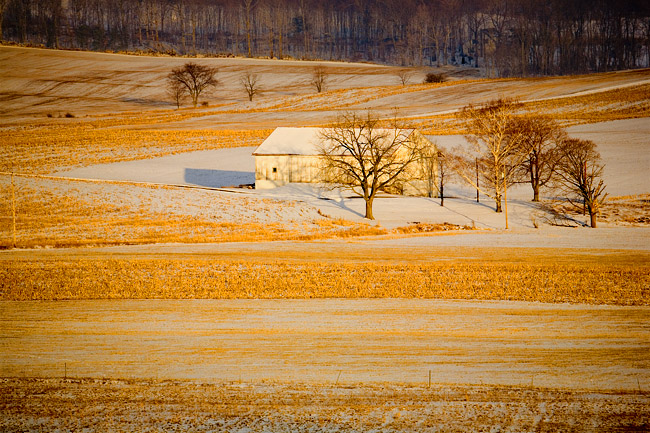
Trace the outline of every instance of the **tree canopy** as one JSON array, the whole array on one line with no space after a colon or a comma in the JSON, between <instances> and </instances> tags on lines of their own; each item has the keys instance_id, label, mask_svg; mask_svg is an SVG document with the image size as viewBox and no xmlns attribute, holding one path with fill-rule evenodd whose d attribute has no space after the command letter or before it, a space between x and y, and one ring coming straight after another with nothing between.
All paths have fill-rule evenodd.
<instances>
[{"instance_id":1,"label":"tree canopy","mask_svg":"<svg viewBox=\"0 0 650 433\"><path fill-rule=\"evenodd\" d=\"M175 68L168 76L168 80L171 88L176 83L185 88L192 100L194 107L198 106L198 98L207 88L216 86L218 82L215 77L218 69L198 64L192 62L187 62L183 67Z\"/></svg>"},{"instance_id":2,"label":"tree canopy","mask_svg":"<svg viewBox=\"0 0 650 433\"><path fill-rule=\"evenodd\" d=\"M374 219L372 207L375 196L380 191L393 187L400 181L400 177L410 165L415 163L420 158L422 143L412 137L412 131L400 126L395 121L389 128L381 128L379 120L369 113L364 117L354 113L347 113L340 116L337 121L321 133L322 145L320 151L323 161L321 169L323 182L347 186L364 199L366 204L365 219Z\"/></svg>"}]
</instances>

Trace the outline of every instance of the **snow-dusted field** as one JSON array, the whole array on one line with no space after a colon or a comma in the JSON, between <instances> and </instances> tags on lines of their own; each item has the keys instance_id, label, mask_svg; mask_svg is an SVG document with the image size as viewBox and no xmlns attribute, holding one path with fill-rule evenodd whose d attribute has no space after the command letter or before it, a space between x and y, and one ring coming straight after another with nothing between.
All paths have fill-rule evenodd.
<instances>
[{"instance_id":1,"label":"snow-dusted field","mask_svg":"<svg viewBox=\"0 0 650 433\"><path fill-rule=\"evenodd\" d=\"M264 380L292 381L298 383L396 383L422 385L430 380L435 383L523 386L532 384L556 389L633 390L650 387L650 329L644 326L650 313L649 307L598 306L512 302L453 301L410 299L371 299L243 300L140 300L56 302L2 302L4 343L0 376L85 377L193 379L203 382L232 381L260 382Z\"/></svg>"},{"instance_id":2,"label":"snow-dusted field","mask_svg":"<svg viewBox=\"0 0 650 433\"><path fill-rule=\"evenodd\" d=\"M58 432L81 431L111 431L132 432L155 431L189 431L247 433L412 432L432 433L445 432L468 432L646 431L650 422L649 399L643 392L616 394L601 392L546 389L533 386L517 387L497 387L478 384L455 386L433 384L429 386L307 384L268 382L261 383L237 382L198 383L190 381L164 380L75 379L53 378L49 379L0 379L0 394L4 412L0 420L0 429L6 432L41 431Z\"/></svg>"},{"instance_id":3,"label":"snow-dusted field","mask_svg":"<svg viewBox=\"0 0 650 433\"><path fill-rule=\"evenodd\" d=\"M0 303L6 340L0 366L0 430L5 431L116 431L303 432L576 431L644 431L650 421L648 394L650 365L646 307L574 306L503 302L396 300L328 300L298 300L176 301L170 300Z\"/></svg>"},{"instance_id":4,"label":"snow-dusted field","mask_svg":"<svg viewBox=\"0 0 650 433\"><path fill-rule=\"evenodd\" d=\"M187 153L152 159L108 164L82 168L58 174L67 177L125 181L218 188L222 188L254 183L254 146ZM650 117L569 128L568 133L574 137L595 140L605 165L605 179L610 196L628 196L650 193L650 142ZM408 197L383 195L377 198L374 205L374 213L378 223L387 228L404 226L414 222L433 223L446 223L496 230L505 228L505 214L495 214L493 201L483 195L480 202L476 204L474 191L457 181L446 188L448 197L443 208L438 198ZM292 184L271 190L229 189L231 191L253 196L303 204L318 209L325 215L356 221L363 221L364 201L346 190L331 190L323 186L306 184ZM519 234L522 230L537 239L548 238L544 243L550 247L577 232L572 229L551 227L544 223L544 215L530 199L531 193L529 186L521 185L508 190L508 227ZM588 238L577 235L577 243L589 246L628 247L632 245L644 249L650 246L649 230L641 229L630 231L610 227L609 232L591 233ZM507 236L508 244L532 245L527 237ZM441 147L456 142L463 137L442 136L437 139ZM468 240L494 242L483 236L475 235L471 237L466 235L453 241L464 242ZM536 224L543 229L534 230ZM575 241L564 241L571 245Z\"/></svg>"},{"instance_id":5,"label":"snow-dusted field","mask_svg":"<svg viewBox=\"0 0 650 433\"><path fill-rule=\"evenodd\" d=\"M557 304L399 299L364 299L197 301L151 300L50 302L0 302L3 347L0 357L0 431L149 430L261 432L274 431L469 431L646 430L650 424L648 308ZM30 135L32 123L51 122L55 130L107 121L104 131L224 129L265 129L280 126L323 125L342 107L388 114L397 106L404 116L418 117L500 97L542 100L648 83L649 71L472 83L399 92L365 86L397 86L396 69L379 65L328 63L330 94L315 95L308 82L314 63L252 59L196 59L200 63L219 67L220 88L204 98L211 106L174 111L164 92L165 75L188 59L140 57L0 46L0 75L2 79L0 120L7 135L19 130ZM101 260L152 260L167 256L238 257L242 260L276 260L282 251L286 260L392 260L399 252L399 262L465 260L480 248L479 260L489 261L544 249L539 258L567 255L566 263L585 255L642 262L650 249L650 227L619 216L602 222L597 230L550 226L531 200L527 185L508 190L508 231L504 231L505 214L495 214L493 201L483 195L477 204L473 190L457 183L446 186L445 208L438 199L381 195L374 203L375 223L390 229L417 222L468 225L480 230L425 235L304 242L254 242L146 245L5 252L4 260L40 261L61 258L69 267L96 255ZM53 196L74 212L84 200L113 210L126 209L119 218L142 214L247 225L284 224L299 226L330 216L363 223L364 201L348 192L300 183L262 192L238 186L254 183L253 147L243 147L84 167L56 174L65 177L143 183L79 182L18 178L19 194ZM650 194L650 117L570 127L569 135L595 141L606 165L604 177L610 197ZM250 104L238 83L242 72L260 73L266 92ZM66 136L51 133L55 144L38 148L44 159ZM176 185L184 188L148 188L145 184ZM568 266L568 281L582 275ZM112 116L112 112L124 125L109 125ZM60 225L74 238L76 228ZM439 137L440 145L458 137ZM51 283L65 285L53 274ZM156 116L140 115L158 109ZM426 387L430 371L433 387Z\"/></svg>"}]
</instances>

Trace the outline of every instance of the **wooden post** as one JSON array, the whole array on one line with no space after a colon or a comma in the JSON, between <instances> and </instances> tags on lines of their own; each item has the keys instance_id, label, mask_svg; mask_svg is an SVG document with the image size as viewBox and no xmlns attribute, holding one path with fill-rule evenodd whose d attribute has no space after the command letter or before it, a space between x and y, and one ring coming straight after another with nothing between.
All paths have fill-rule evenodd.
<instances>
[{"instance_id":1,"label":"wooden post","mask_svg":"<svg viewBox=\"0 0 650 433\"><path fill-rule=\"evenodd\" d=\"M428 385L429 389L431 385L431 379L432 373L430 369L429 368L428 377Z\"/></svg>"},{"instance_id":2,"label":"wooden post","mask_svg":"<svg viewBox=\"0 0 650 433\"><path fill-rule=\"evenodd\" d=\"M476 187L477 185L476 192L476 201L478 204L479 200L479 173L478 164L478 160L476 157Z\"/></svg>"},{"instance_id":3,"label":"wooden post","mask_svg":"<svg viewBox=\"0 0 650 433\"><path fill-rule=\"evenodd\" d=\"M504 162L504 172L503 177L504 185L504 194L505 214L505 229L508 229L508 217L507 196L507 184L506 167Z\"/></svg>"},{"instance_id":4,"label":"wooden post","mask_svg":"<svg viewBox=\"0 0 650 433\"><path fill-rule=\"evenodd\" d=\"M16 246L16 212L15 193L14 174L12 171L11 178L11 183L12 217L12 231L13 247L15 250Z\"/></svg>"}]
</instances>

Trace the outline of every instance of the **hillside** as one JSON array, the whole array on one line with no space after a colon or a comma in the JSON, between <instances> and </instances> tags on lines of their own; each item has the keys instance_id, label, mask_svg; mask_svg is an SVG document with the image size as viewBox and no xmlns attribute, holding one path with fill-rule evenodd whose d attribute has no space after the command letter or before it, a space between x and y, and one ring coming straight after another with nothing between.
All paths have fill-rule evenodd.
<instances>
[{"instance_id":1,"label":"hillside","mask_svg":"<svg viewBox=\"0 0 650 433\"><path fill-rule=\"evenodd\" d=\"M425 72L414 69L411 85L402 86L397 75L401 68L364 64L328 62L323 63L279 60L236 59L191 59L168 57L153 57L37 49L0 46L0 75L3 83L0 92L0 124L62 116L68 113L77 117L104 115L129 111L157 115L163 110L181 114L175 119L168 119L161 126L154 116L149 122L143 118L139 127L151 123L154 128L201 128L256 129L287 125L319 124L332 117L337 109L372 109L387 114L397 109L403 116L424 116L457 109L465 105L502 97L515 98L526 101L577 96L630 86L641 86L650 84L650 70L637 70L584 76L476 81L470 74L477 74L473 69L449 69L449 82L441 85L420 85ZM190 111L183 109L176 111L170 99L165 93L165 79L168 72L189 60L219 68L218 78L221 83L216 90L202 98L209 106ZM241 75L247 72L259 74L264 93L250 104L239 82ZM325 93L317 94L309 83L313 67L318 64L325 65L329 75Z\"/></svg>"},{"instance_id":2,"label":"hillside","mask_svg":"<svg viewBox=\"0 0 650 433\"><path fill-rule=\"evenodd\" d=\"M61 175L89 179L104 179L100 183L54 178L18 178L18 232L27 245L73 245L82 244L314 239L324 237L387 233L364 225L355 200L347 195L324 201L321 191L288 188L264 193L256 191L219 192L133 184L137 182L196 185L186 174L221 176L212 186L229 186L253 182L250 153L276 126L324 125L340 110L372 110L388 117L396 112L428 135L464 133L452 112L466 105L504 96L524 100L524 112L547 113L566 125L573 136L594 140L606 163L605 177L611 196L620 196L604 210L603 223L613 225L648 224L647 175L650 165L647 149L650 113L650 69L560 78L481 80L454 75L443 84L399 84L397 68L364 64L324 63L329 72L328 88L317 94L308 84L315 62L236 59L199 59L195 61L219 67L220 87L208 97L208 107L174 109L164 95L165 74L188 59L0 47L0 74L3 78L0 114L0 171L36 175ZM416 199L403 200L398 208L390 198L378 200L376 213L386 228L395 229L415 221L434 224L449 223L493 229L501 228L504 220L489 206L474 204L463 185L451 185L449 191L458 198L456 210L451 200L445 208ZM510 191L512 225L532 229L536 207L530 205L528 190ZM267 91L250 103L238 80L246 70L259 74ZM10 200L1 202L2 244L10 243ZM4 174L0 185L4 197L10 197L10 177ZM235 160L223 148L242 148ZM422 81L421 72L413 77L413 82ZM179 154L177 159L156 159Z\"/></svg>"}]
</instances>

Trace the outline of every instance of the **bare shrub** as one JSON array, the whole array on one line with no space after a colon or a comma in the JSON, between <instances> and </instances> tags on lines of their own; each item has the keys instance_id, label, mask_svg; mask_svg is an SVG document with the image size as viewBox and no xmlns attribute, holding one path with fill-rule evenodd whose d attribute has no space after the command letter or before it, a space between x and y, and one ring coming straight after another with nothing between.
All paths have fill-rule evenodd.
<instances>
[{"instance_id":1,"label":"bare shrub","mask_svg":"<svg viewBox=\"0 0 650 433\"><path fill-rule=\"evenodd\" d=\"M326 68L320 65L313 68L310 84L316 89L318 93L321 93L325 88L329 75Z\"/></svg>"},{"instance_id":2,"label":"bare shrub","mask_svg":"<svg viewBox=\"0 0 650 433\"><path fill-rule=\"evenodd\" d=\"M424 81L427 84L442 83L446 81L446 77L445 75L441 73L436 73L430 72L426 74Z\"/></svg>"}]
</instances>

